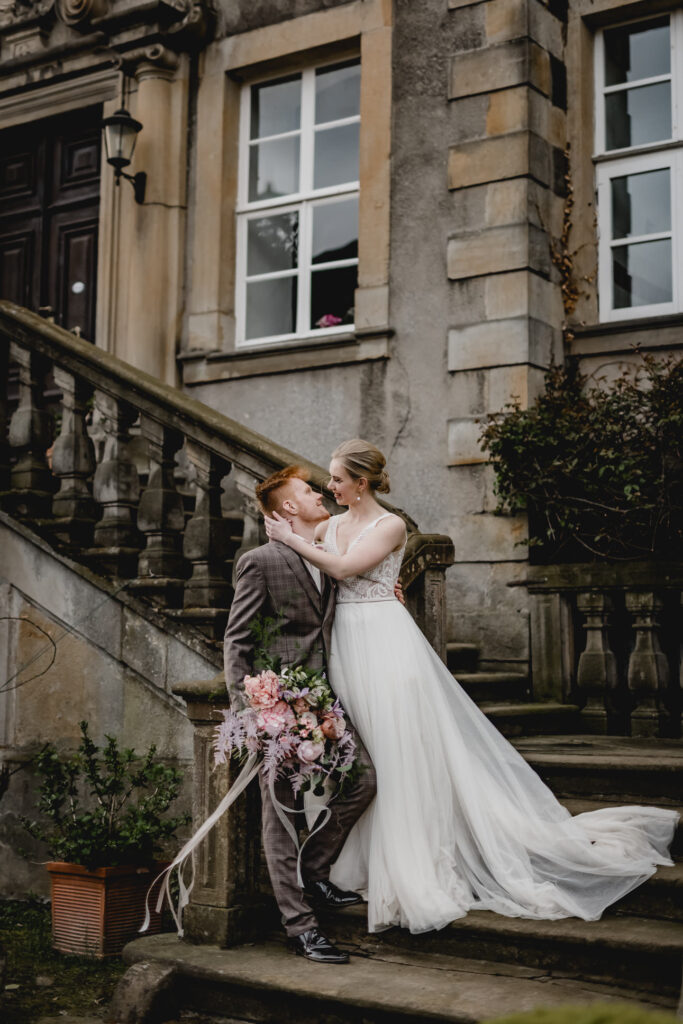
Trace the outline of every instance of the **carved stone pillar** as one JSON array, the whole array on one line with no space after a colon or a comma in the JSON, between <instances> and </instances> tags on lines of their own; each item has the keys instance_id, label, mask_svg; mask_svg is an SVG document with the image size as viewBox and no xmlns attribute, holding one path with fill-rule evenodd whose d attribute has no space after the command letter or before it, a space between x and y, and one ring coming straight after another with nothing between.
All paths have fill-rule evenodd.
<instances>
[{"instance_id":1,"label":"carved stone pillar","mask_svg":"<svg viewBox=\"0 0 683 1024\"><path fill-rule=\"evenodd\" d=\"M632 736L660 736L666 717L665 698L669 680L669 668L667 658L661 647L658 633L659 625L657 617L664 603L654 591L626 591L626 607L633 616L634 644L628 663L628 686L632 697L631 732Z\"/></svg>"},{"instance_id":2,"label":"carved stone pillar","mask_svg":"<svg viewBox=\"0 0 683 1024\"><path fill-rule=\"evenodd\" d=\"M263 522L263 517L256 497L255 488L259 481L256 477L237 467L233 467L233 477L235 486L241 498L241 507L243 515L243 529L241 542L234 554L233 561L232 578L234 583L237 564L241 555L265 543L267 539Z\"/></svg>"},{"instance_id":3,"label":"carved stone pillar","mask_svg":"<svg viewBox=\"0 0 683 1024\"><path fill-rule=\"evenodd\" d=\"M182 535L185 523L183 500L176 488L174 478L175 456L183 444L182 435L165 427L149 417L141 416L141 434L147 440L150 463L149 481L140 499L136 525L147 541L138 561L138 578L135 582L135 589L162 600L165 605L177 608L181 603L184 580L187 574L182 551Z\"/></svg>"},{"instance_id":4,"label":"carved stone pillar","mask_svg":"<svg viewBox=\"0 0 683 1024\"><path fill-rule=\"evenodd\" d=\"M58 539L69 545L87 546L91 544L93 527L97 514L97 507L91 493L90 480L95 469L94 447L86 429L87 402L92 390L86 383L65 370L55 367L54 376L56 385L62 393L62 419L60 433L55 442L52 455L52 467L54 475L60 480L60 487L52 502L53 521L51 528Z\"/></svg>"},{"instance_id":5,"label":"carved stone pillar","mask_svg":"<svg viewBox=\"0 0 683 1024\"><path fill-rule=\"evenodd\" d=\"M229 524L221 515L221 480L231 469L227 462L200 445L189 441L186 445L187 456L195 472L196 494L194 511L185 528L183 551L192 568L192 574L185 586L183 602L185 619L196 617L199 625L213 623L212 634L218 639L224 628L233 591L226 575L226 562L230 547Z\"/></svg>"},{"instance_id":6,"label":"carved stone pillar","mask_svg":"<svg viewBox=\"0 0 683 1024\"><path fill-rule=\"evenodd\" d=\"M20 517L32 518L45 516L49 513L54 483L45 453L51 441L51 426L49 413L44 409L43 396L44 377L49 366L44 358L33 352L13 344L11 348L11 355L19 370L19 404L11 418L9 428L9 445L17 457L10 475L11 494L8 502L14 514Z\"/></svg>"},{"instance_id":7,"label":"carved stone pillar","mask_svg":"<svg viewBox=\"0 0 683 1024\"><path fill-rule=\"evenodd\" d=\"M454 561L454 550L452 540L444 535L413 534L409 537L401 572L401 577L408 606L417 623L441 659L446 663L447 630L446 570Z\"/></svg>"},{"instance_id":8,"label":"carved stone pillar","mask_svg":"<svg viewBox=\"0 0 683 1024\"><path fill-rule=\"evenodd\" d=\"M100 564L113 575L127 577L135 574L142 539L136 527L136 511L139 499L139 482L137 468L129 452L130 429L137 417L137 411L127 403L98 391L95 396L96 406L101 415L105 438L103 457L95 472L94 481L94 497L102 509L102 517L95 527L94 536L95 550L90 553L95 567Z\"/></svg>"},{"instance_id":9,"label":"carved stone pillar","mask_svg":"<svg viewBox=\"0 0 683 1024\"><path fill-rule=\"evenodd\" d=\"M581 713L582 720L588 732L605 734L608 730L608 709L615 710L615 698L618 685L617 665L615 656L610 648L607 630L612 605L609 596L603 592L591 590L577 593L577 605L579 612L585 616L586 646L579 658L577 673L577 688L586 701Z\"/></svg>"},{"instance_id":10,"label":"carved stone pillar","mask_svg":"<svg viewBox=\"0 0 683 1024\"><path fill-rule=\"evenodd\" d=\"M260 796L258 783L255 779L206 838L197 851L197 870L190 903L186 909L184 918L185 934L190 941L228 946L255 938L263 932L271 902L258 889L261 844ZM219 803L237 776L240 767L234 762L213 768L213 732L220 719L220 711L229 705L223 675L218 675L215 679L178 684L173 691L186 701L188 716L194 727L193 824L197 829Z\"/></svg>"}]
</instances>

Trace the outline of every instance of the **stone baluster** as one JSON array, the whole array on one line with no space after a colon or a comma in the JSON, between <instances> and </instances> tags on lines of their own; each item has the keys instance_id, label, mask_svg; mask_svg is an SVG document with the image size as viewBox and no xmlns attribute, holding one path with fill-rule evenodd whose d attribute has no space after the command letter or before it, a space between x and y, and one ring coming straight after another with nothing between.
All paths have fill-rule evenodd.
<instances>
[{"instance_id":1,"label":"stone baluster","mask_svg":"<svg viewBox=\"0 0 683 1024\"><path fill-rule=\"evenodd\" d=\"M263 522L263 516L256 496L255 489L259 481L256 477L246 471L235 466L233 470L234 483L240 497L244 524L241 542L234 554L233 565L233 582L238 561L242 554L265 543L267 539Z\"/></svg>"},{"instance_id":2,"label":"stone baluster","mask_svg":"<svg viewBox=\"0 0 683 1024\"><path fill-rule=\"evenodd\" d=\"M19 518L41 518L49 513L54 484L46 454L51 438L51 417L44 407L43 394L44 378L48 368L46 360L37 354L18 345L11 344L11 357L18 366L19 384L19 403L11 418L9 428L9 445L17 457L10 474L11 493L7 504Z\"/></svg>"},{"instance_id":3,"label":"stone baluster","mask_svg":"<svg viewBox=\"0 0 683 1024\"><path fill-rule=\"evenodd\" d=\"M70 547L91 545L93 527L97 517L97 507L91 493L90 480L95 469L94 447L86 428L87 402L92 390L85 382L59 367L54 368L54 377L56 385L62 393L62 419L60 432L53 447L52 460L53 473L60 482L60 486L52 501L53 522L51 528L56 538Z\"/></svg>"},{"instance_id":4,"label":"stone baluster","mask_svg":"<svg viewBox=\"0 0 683 1024\"><path fill-rule=\"evenodd\" d=\"M183 501L174 482L175 455L183 445L182 435L143 415L140 424L141 434L147 442L150 464L149 481L140 499L137 517L138 530L145 536L145 547L138 560L138 578L133 585L137 591L154 597L168 607L177 607L181 604L184 581L187 573L182 551L182 535L185 524Z\"/></svg>"},{"instance_id":5,"label":"stone baluster","mask_svg":"<svg viewBox=\"0 0 683 1024\"><path fill-rule=\"evenodd\" d=\"M183 551L192 568L192 575L185 585L183 601L184 619L195 618L208 634L218 639L222 635L232 597L232 587L226 576L226 562L230 547L229 524L221 515L221 480L230 470L229 463L196 442L187 441L185 451L194 470L196 490L194 511L185 528Z\"/></svg>"},{"instance_id":6,"label":"stone baluster","mask_svg":"<svg viewBox=\"0 0 683 1024\"><path fill-rule=\"evenodd\" d=\"M98 565L114 576L128 577L135 576L138 554L143 542L136 526L136 511L139 499L139 481L137 468L130 452L130 429L137 417L137 412L130 404L99 391L95 392L95 405L101 417L105 438L102 460L97 467L94 477L94 497L102 509L102 516L95 526L94 537L95 548L87 553L95 569Z\"/></svg>"},{"instance_id":7,"label":"stone baluster","mask_svg":"<svg viewBox=\"0 0 683 1024\"><path fill-rule=\"evenodd\" d=\"M195 882L184 919L185 934L190 941L228 946L259 937L264 927L269 901L259 890L260 840L260 792L256 781L252 783L198 848ZM223 675L213 679L185 682L174 686L174 692L186 701L188 716L194 727L193 819L195 830L213 812L236 778L240 768L235 761L213 768L213 734L223 709L229 705Z\"/></svg>"},{"instance_id":8,"label":"stone baluster","mask_svg":"<svg viewBox=\"0 0 683 1024\"><path fill-rule=\"evenodd\" d=\"M581 714L585 728L592 733L608 733L608 711L614 714L616 710L615 698L618 687L618 676L616 658L610 647L607 630L612 606L610 597L602 591L591 590L577 593L577 610L585 616L586 646L579 658L577 673L577 688L586 701Z\"/></svg>"},{"instance_id":9,"label":"stone baluster","mask_svg":"<svg viewBox=\"0 0 683 1024\"><path fill-rule=\"evenodd\" d=\"M633 617L634 645L629 658L627 678L632 701L631 722L631 736L654 736L666 733L667 717L666 700L669 677L668 660L661 647L658 633L659 625L657 618L664 604L661 599L654 591L626 591L626 607Z\"/></svg>"},{"instance_id":10,"label":"stone baluster","mask_svg":"<svg viewBox=\"0 0 683 1024\"><path fill-rule=\"evenodd\" d=\"M9 342L5 339L0 337L0 501L4 502L9 486L9 453L7 441L7 427L8 397L7 388L9 376Z\"/></svg>"}]
</instances>

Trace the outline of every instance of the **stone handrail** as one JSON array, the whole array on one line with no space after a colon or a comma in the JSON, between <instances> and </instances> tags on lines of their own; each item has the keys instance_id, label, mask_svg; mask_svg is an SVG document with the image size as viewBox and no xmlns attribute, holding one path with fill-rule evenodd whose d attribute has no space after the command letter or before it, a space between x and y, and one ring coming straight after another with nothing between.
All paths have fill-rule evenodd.
<instances>
[{"instance_id":1,"label":"stone handrail","mask_svg":"<svg viewBox=\"0 0 683 1024\"><path fill-rule=\"evenodd\" d=\"M585 732L646 736L680 737L681 731L683 668L680 643L683 588L683 565L648 562L531 566L525 583L530 594L532 687L536 697L550 697L579 704Z\"/></svg>"},{"instance_id":2,"label":"stone handrail","mask_svg":"<svg viewBox=\"0 0 683 1024\"><path fill-rule=\"evenodd\" d=\"M232 595L230 568L242 552L265 540L254 491L258 482L286 464L301 464L332 507L332 496L325 490L326 472L318 466L37 315L6 301L0 301L0 370L7 381L10 363L18 369L18 403L9 417L9 396L0 394L0 490L5 510L29 522L72 555L115 577L131 578L131 589L219 640ZM404 584L409 605L439 654L445 655L445 570L453 561L453 547L448 537L421 534L408 515L382 502L406 521L409 533ZM240 500L236 518L222 514L221 482L229 473ZM62 425L53 443L48 405L60 393L57 409ZM177 485L179 460L191 485L183 494ZM145 486L141 490L140 457L150 466ZM194 506L186 523L185 508L194 490ZM99 443L93 443L93 419L99 431Z\"/></svg>"}]
</instances>

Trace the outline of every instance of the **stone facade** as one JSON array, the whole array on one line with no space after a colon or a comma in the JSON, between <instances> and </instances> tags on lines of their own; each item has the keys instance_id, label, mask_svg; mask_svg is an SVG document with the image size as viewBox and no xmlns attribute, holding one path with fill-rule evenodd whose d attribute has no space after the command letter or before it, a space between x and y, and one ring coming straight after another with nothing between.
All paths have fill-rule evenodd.
<instances>
[{"instance_id":1,"label":"stone facade","mask_svg":"<svg viewBox=\"0 0 683 1024\"><path fill-rule=\"evenodd\" d=\"M429 531L452 535L457 563L449 572L450 639L479 644L483 667L518 668L529 660L527 591L507 585L526 578L525 520L494 515L493 478L478 444L479 420L512 400L533 401L549 362L576 356L589 371L609 375L630 358L632 344L680 348L680 316L600 325L596 284L593 51L599 28L671 9L675 4L595 0L243 0L92 0L88 3L0 1L0 129L97 102L106 116L118 106L124 71L129 109L143 124L133 168L148 173L147 201L140 207L127 187L117 189L105 164L101 180L96 343L319 464L345 436L368 436L388 453L393 499ZM354 330L330 340L303 338L283 346L241 347L235 341L235 239L240 96L244 83L338 57L361 57L361 99L359 273ZM567 217L576 302L563 304L563 280L555 264ZM566 205L569 181L574 205Z\"/></svg>"}]
</instances>

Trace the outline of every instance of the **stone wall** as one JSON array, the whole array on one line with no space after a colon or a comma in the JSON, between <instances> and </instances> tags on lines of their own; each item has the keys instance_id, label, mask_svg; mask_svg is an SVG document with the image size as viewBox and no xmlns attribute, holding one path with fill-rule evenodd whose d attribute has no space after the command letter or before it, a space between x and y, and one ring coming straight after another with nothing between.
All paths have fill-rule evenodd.
<instances>
[{"instance_id":1,"label":"stone wall","mask_svg":"<svg viewBox=\"0 0 683 1024\"><path fill-rule=\"evenodd\" d=\"M201 654L200 646L167 633L151 611L112 586L109 590L86 570L60 556L3 514L0 523L0 676L4 685L0 692L0 744L4 759L15 769L49 740L65 751L78 745L80 720L88 720L92 739L100 745L107 734L114 735L122 746L144 751L154 742L164 757L187 771L179 806L190 807L192 751L192 732L182 703L170 690L179 681L214 677L218 669ZM19 814L33 814L34 781L26 767L12 775L10 787L0 803L0 895L9 896L32 891L47 892L48 882L40 863L47 859L45 851L29 838L18 821ZM52 645L41 630L46 632L55 645L52 664Z\"/></svg>"}]
</instances>

